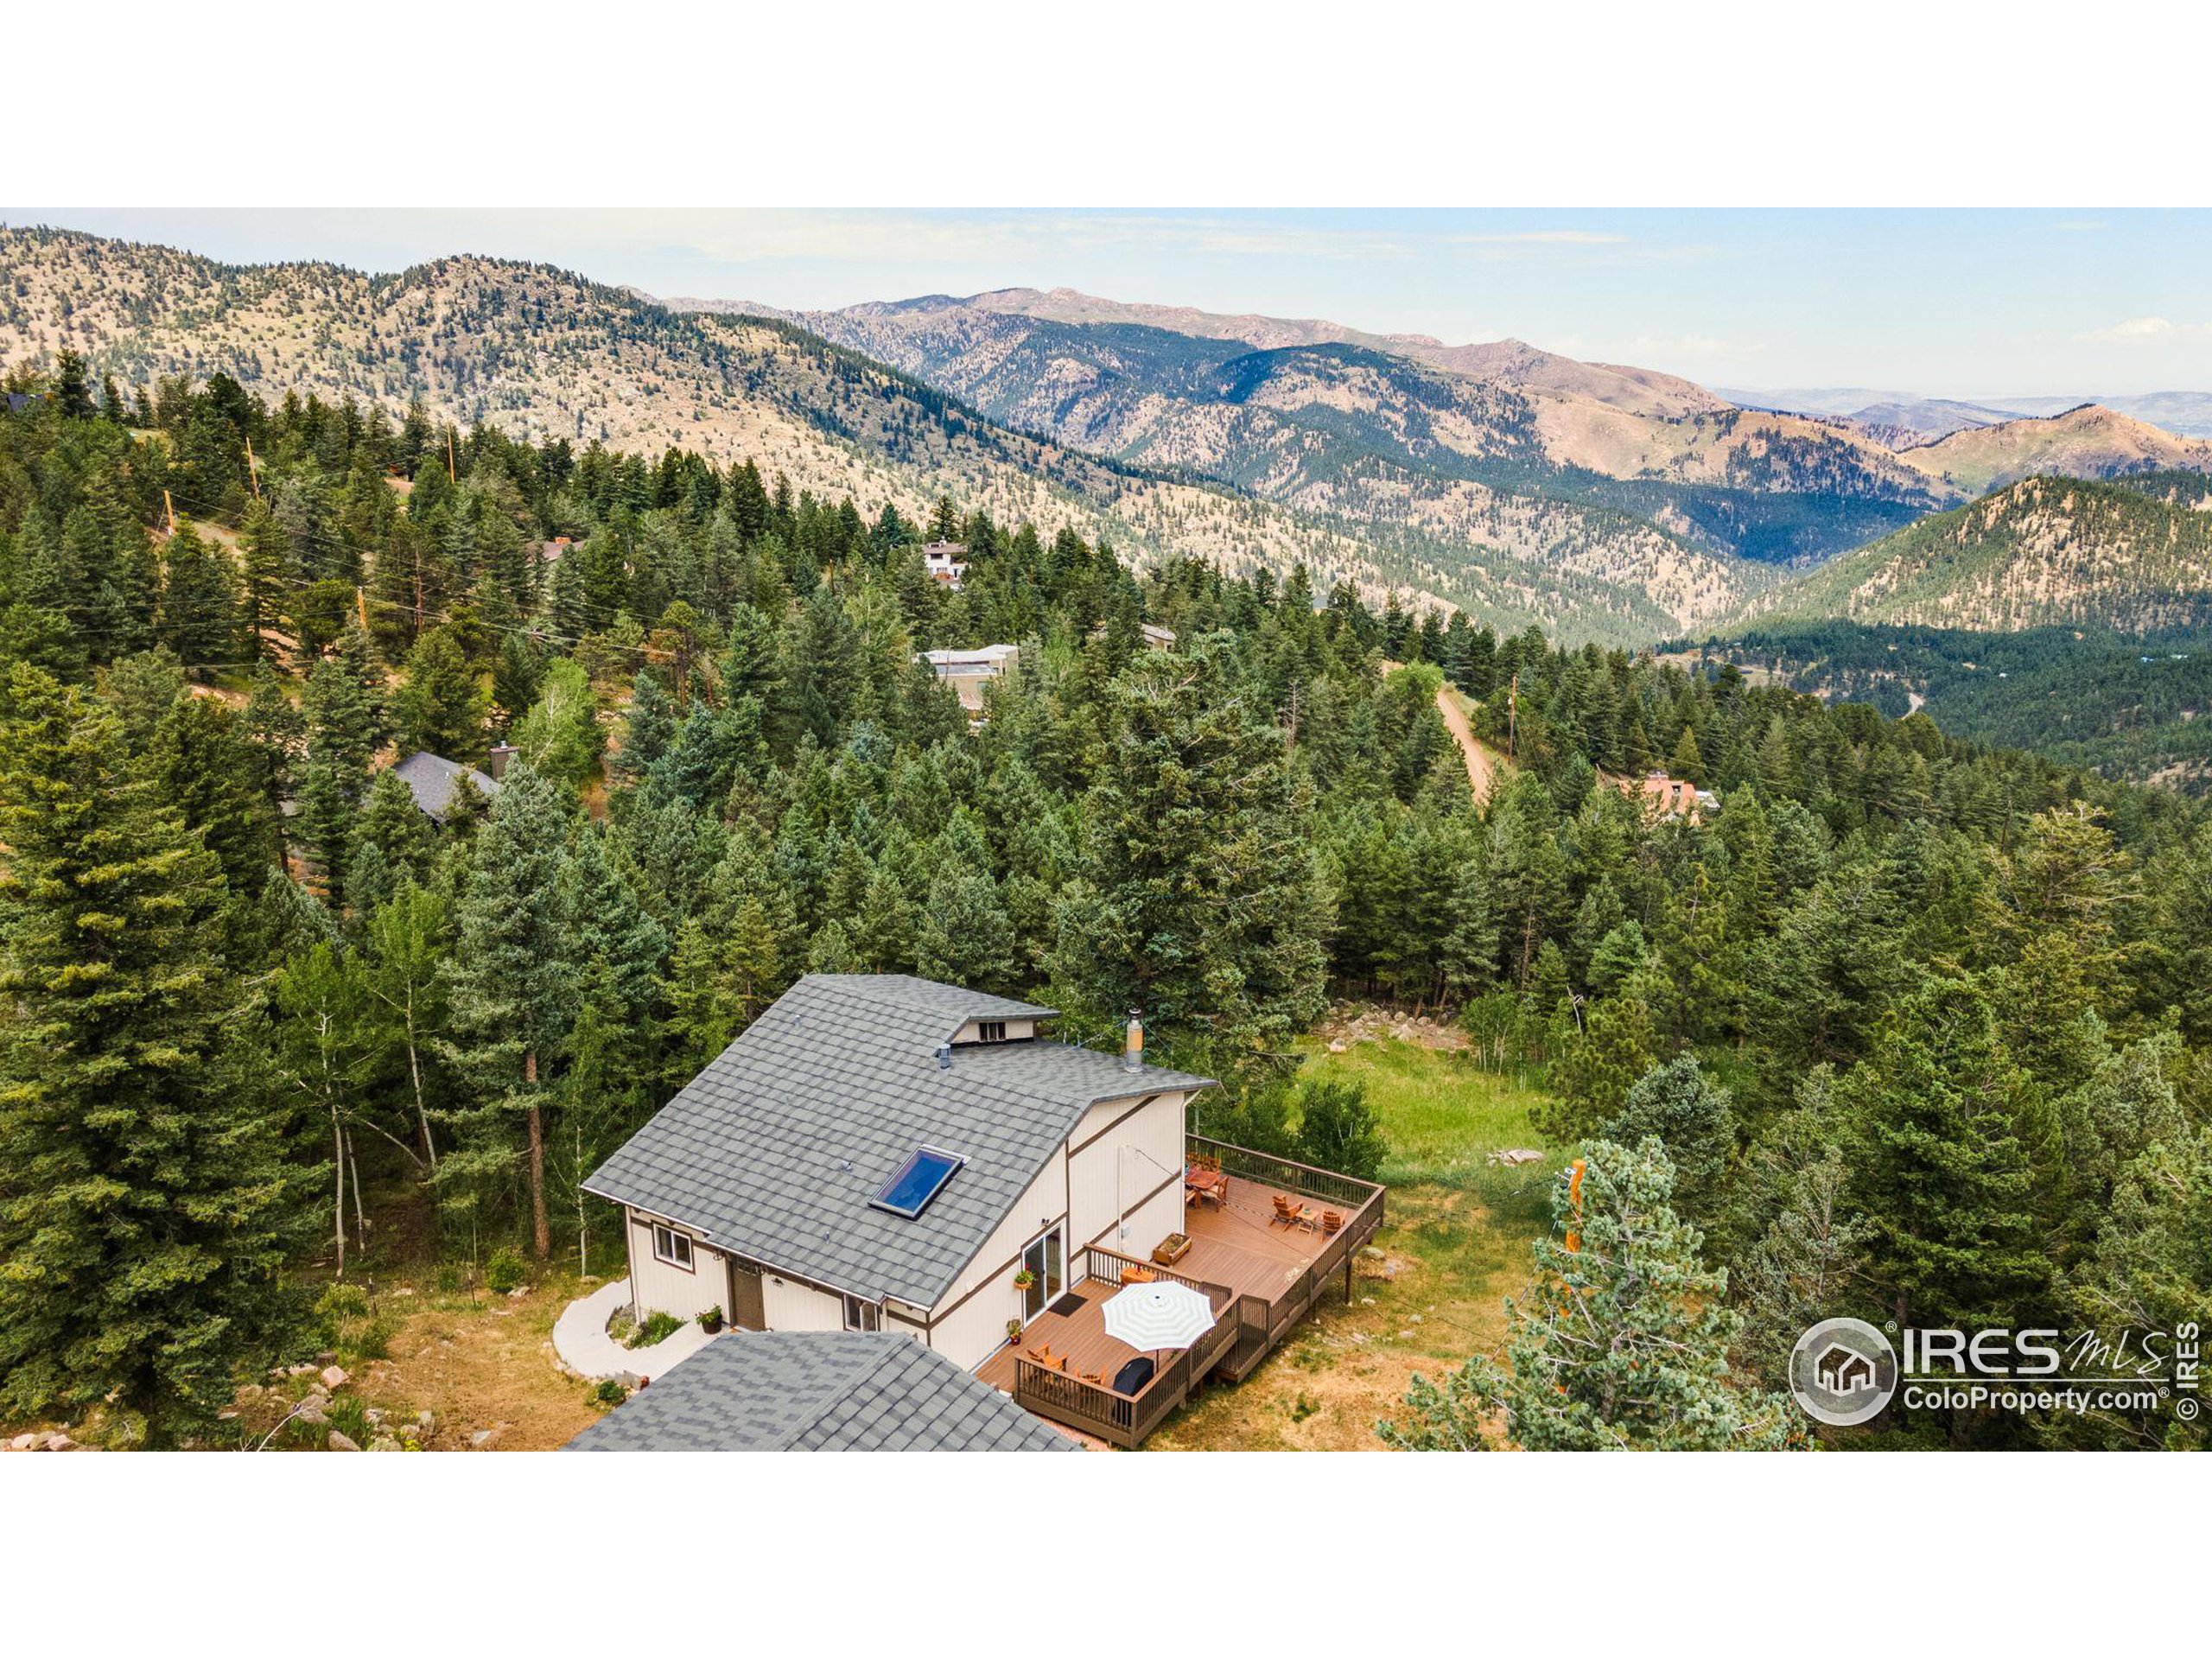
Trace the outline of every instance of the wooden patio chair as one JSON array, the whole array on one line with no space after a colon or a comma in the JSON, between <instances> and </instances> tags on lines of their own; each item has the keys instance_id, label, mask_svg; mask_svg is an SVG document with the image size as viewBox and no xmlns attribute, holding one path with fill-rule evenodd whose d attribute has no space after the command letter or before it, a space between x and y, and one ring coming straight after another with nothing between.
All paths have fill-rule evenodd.
<instances>
[{"instance_id":1,"label":"wooden patio chair","mask_svg":"<svg viewBox=\"0 0 2212 1659\"><path fill-rule=\"evenodd\" d=\"M1280 1222L1287 1226L1294 1225L1296 1217L1288 1198L1282 1193L1275 1193L1273 1199L1274 1211L1274 1222Z\"/></svg>"},{"instance_id":2,"label":"wooden patio chair","mask_svg":"<svg viewBox=\"0 0 2212 1659\"><path fill-rule=\"evenodd\" d=\"M1340 1213L1332 1210L1324 1210L1321 1217L1321 1230L1325 1236L1332 1236L1341 1229L1344 1224L1344 1217Z\"/></svg>"}]
</instances>

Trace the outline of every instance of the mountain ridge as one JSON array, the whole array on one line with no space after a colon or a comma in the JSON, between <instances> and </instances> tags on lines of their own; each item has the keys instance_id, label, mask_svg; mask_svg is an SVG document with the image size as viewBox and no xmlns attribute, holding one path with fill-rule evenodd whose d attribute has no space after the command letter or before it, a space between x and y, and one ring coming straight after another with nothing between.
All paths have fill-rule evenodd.
<instances>
[{"instance_id":1,"label":"mountain ridge","mask_svg":"<svg viewBox=\"0 0 2212 1659\"><path fill-rule=\"evenodd\" d=\"M1148 561L1195 554L1234 569L1306 562L1322 587L1339 577L1451 605L1510 627L1534 621L1569 636L1630 640L1729 612L1747 589L1737 563L1615 510L1503 495L1468 484L1424 524L1356 522L1327 490L1298 502L1271 501L1179 467L1171 453L1139 465L1005 427L953 394L778 317L690 315L550 266L458 255L376 276L322 263L232 267L188 253L42 228L0 228L0 257L17 279L0 294L0 359L41 360L67 346L136 385L162 374L230 372L255 391L356 397L399 412L411 396L448 419L493 422L518 435L593 441L654 454L671 445L751 460L800 488L920 513L941 493L1049 533L1064 525Z\"/></svg>"}]
</instances>

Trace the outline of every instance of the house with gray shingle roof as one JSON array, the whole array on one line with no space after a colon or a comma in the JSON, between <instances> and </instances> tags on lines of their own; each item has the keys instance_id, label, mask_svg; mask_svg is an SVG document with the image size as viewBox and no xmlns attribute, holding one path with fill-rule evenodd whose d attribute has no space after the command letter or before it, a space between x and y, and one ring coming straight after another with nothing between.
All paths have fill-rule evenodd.
<instances>
[{"instance_id":1,"label":"house with gray shingle roof","mask_svg":"<svg viewBox=\"0 0 2212 1659\"><path fill-rule=\"evenodd\" d=\"M1004 1395L920 1343L889 1333L794 1332L726 1335L710 1344L569 1442L570 1451L1071 1451L1077 1443L1023 1409Z\"/></svg>"},{"instance_id":2,"label":"house with gray shingle roof","mask_svg":"<svg viewBox=\"0 0 2212 1659\"><path fill-rule=\"evenodd\" d=\"M419 810L441 826L446 823L460 780L465 777L486 803L498 795L501 785L493 776L430 753L417 751L397 761L390 770L407 785Z\"/></svg>"},{"instance_id":3,"label":"house with gray shingle roof","mask_svg":"<svg viewBox=\"0 0 2212 1659\"><path fill-rule=\"evenodd\" d=\"M1385 1194L1378 1185L1188 1134L1185 1105L1211 1079L1143 1063L1141 1027L1133 1017L1118 1056L1053 1039L1053 1008L907 976L810 975L792 987L585 1181L583 1189L625 1211L630 1311L736 1326L678 1370L760 1332L898 1337L1035 1413L1115 1446L1138 1446L1210 1376L1244 1377L1339 1279L1351 1297L1353 1257L1381 1227ZM1150 1350L1122 1339L1109 1305L1131 1288L1182 1314L1183 1344ZM804 1403L829 1384L794 1376L791 1404L759 1406L793 1435ZM773 1395L778 1371L766 1368L747 1384Z\"/></svg>"},{"instance_id":4,"label":"house with gray shingle roof","mask_svg":"<svg viewBox=\"0 0 2212 1659\"><path fill-rule=\"evenodd\" d=\"M795 984L590 1177L585 1190L626 1210L634 1312L693 1318L716 1309L741 1330L902 1332L970 1370L1064 1294L1071 1262L1089 1244L1147 1252L1182 1225L1185 1102L1211 1080L1055 1040L1042 1032L1055 1009L906 976L810 975Z\"/></svg>"}]
</instances>

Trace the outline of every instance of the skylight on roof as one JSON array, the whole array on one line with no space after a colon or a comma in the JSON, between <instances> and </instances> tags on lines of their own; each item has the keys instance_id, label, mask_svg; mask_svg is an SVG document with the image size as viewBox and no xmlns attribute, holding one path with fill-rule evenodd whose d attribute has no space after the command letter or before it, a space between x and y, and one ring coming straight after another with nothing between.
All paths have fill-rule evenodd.
<instances>
[{"instance_id":1,"label":"skylight on roof","mask_svg":"<svg viewBox=\"0 0 2212 1659\"><path fill-rule=\"evenodd\" d=\"M915 1218L921 1215L965 1160L961 1156L924 1147L915 1151L870 1201L871 1206L906 1218Z\"/></svg>"}]
</instances>

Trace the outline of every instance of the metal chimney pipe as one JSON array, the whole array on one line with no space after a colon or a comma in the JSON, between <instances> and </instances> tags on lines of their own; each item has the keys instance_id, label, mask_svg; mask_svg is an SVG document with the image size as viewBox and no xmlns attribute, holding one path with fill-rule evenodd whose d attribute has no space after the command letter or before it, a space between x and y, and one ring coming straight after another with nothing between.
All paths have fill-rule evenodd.
<instances>
[{"instance_id":1,"label":"metal chimney pipe","mask_svg":"<svg viewBox=\"0 0 2212 1659\"><path fill-rule=\"evenodd\" d=\"M1125 1071L1134 1072L1142 1070L1144 1033L1139 1011L1132 1010L1126 1029L1122 1066Z\"/></svg>"}]
</instances>

